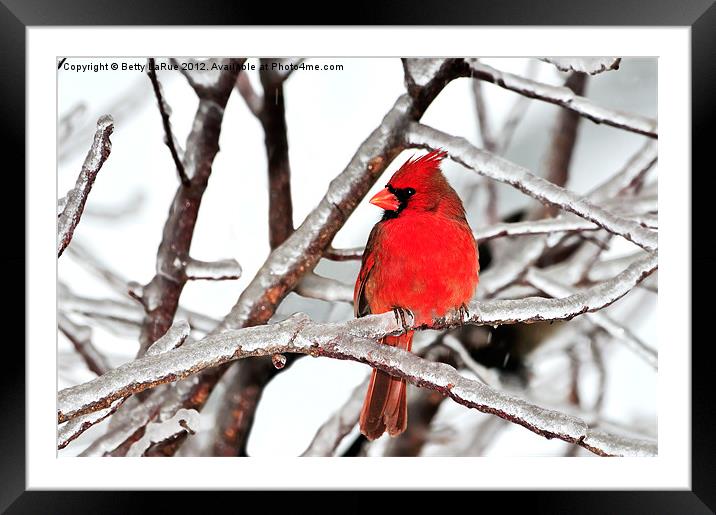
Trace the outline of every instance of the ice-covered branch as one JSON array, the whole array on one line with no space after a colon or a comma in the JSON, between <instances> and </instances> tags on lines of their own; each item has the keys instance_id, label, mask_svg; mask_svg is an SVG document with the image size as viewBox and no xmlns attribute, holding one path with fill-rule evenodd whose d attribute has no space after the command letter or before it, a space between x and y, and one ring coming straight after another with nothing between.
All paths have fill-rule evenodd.
<instances>
[{"instance_id":1,"label":"ice-covered branch","mask_svg":"<svg viewBox=\"0 0 716 515\"><path fill-rule=\"evenodd\" d=\"M503 237L511 237L558 233L570 233L601 230L601 227L588 220L574 216L564 216L555 218L546 218L538 220L508 223L497 223L477 230L473 233L477 241L482 242ZM364 251L363 247L341 249L329 248L324 254L325 258L335 261L361 260ZM614 209L614 212L643 225L647 223L649 228L654 228L654 218L646 214ZM602 207L608 207L612 203L604 203Z\"/></svg>"},{"instance_id":2,"label":"ice-covered branch","mask_svg":"<svg viewBox=\"0 0 716 515\"><path fill-rule=\"evenodd\" d=\"M576 112L596 123L601 123L648 136L654 138L658 138L657 122L647 117L606 108L597 105L586 98L577 95L568 88L550 85L498 70L472 59L467 61L468 65L465 75L493 83L501 87L526 96L561 106Z\"/></svg>"},{"instance_id":3,"label":"ice-covered branch","mask_svg":"<svg viewBox=\"0 0 716 515\"><path fill-rule=\"evenodd\" d=\"M303 457L333 456L337 448L345 436L349 434L358 422L360 413L368 385L369 377L359 384L352 392L349 398L319 429L311 442L307 448L302 454Z\"/></svg>"},{"instance_id":4,"label":"ice-covered branch","mask_svg":"<svg viewBox=\"0 0 716 515\"><path fill-rule=\"evenodd\" d=\"M107 363L105 358L96 348L91 340L92 329L86 326L81 326L75 323L62 313L58 313L58 326L60 330L69 340L83 359L91 371L98 375L102 375L110 368Z\"/></svg>"},{"instance_id":5,"label":"ice-covered branch","mask_svg":"<svg viewBox=\"0 0 716 515\"><path fill-rule=\"evenodd\" d=\"M617 341L623 344L653 368L656 369L658 364L658 352L647 345L630 331L602 312L594 312L585 315L591 322L605 331ZM534 268L530 268L525 275L525 281L546 294L556 298L573 295L574 291L570 288L553 279L546 273Z\"/></svg>"},{"instance_id":6,"label":"ice-covered branch","mask_svg":"<svg viewBox=\"0 0 716 515\"><path fill-rule=\"evenodd\" d=\"M111 415L115 413L118 408L124 403L127 398L126 396L115 401L107 408L94 412L69 420L58 429L57 436L58 440L57 449L60 450L64 448L92 426L101 422Z\"/></svg>"},{"instance_id":7,"label":"ice-covered branch","mask_svg":"<svg viewBox=\"0 0 716 515\"><path fill-rule=\"evenodd\" d=\"M190 258L186 261L185 268L185 273L188 280L236 280L240 278L242 273L242 269L239 263L234 259L228 259L210 262Z\"/></svg>"},{"instance_id":8,"label":"ice-covered branch","mask_svg":"<svg viewBox=\"0 0 716 515\"><path fill-rule=\"evenodd\" d=\"M566 72L574 71L594 75L607 71L618 70L621 60L619 57L571 57L567 58L561 57L546 57L541 60L552 64L561 71Z\"/></svg>"},{"instance_id":9,"label":"ice-covered branch","mask_svg":"<svg viewBox=\"0 0 716 515\"><path fill-rule=\"evenodd\" d=\"M153 58L148 58L148 66L147 73L150 79L157 101L165 134L165 142L169 149L177 170L181 182L186 188L191 184L186 174L180 154L179 145L172 131L170 119L171 113L171 109L164 98L161 85L157 77L155 59Z\"/></svg>"},{"instance_id":10,"label":"ice-covered branch","mask_svg":"<svg viewBox=\"0 0 716 515\"><path fill-rule=\"evenodd\" d=\"M499 416L548 438L556 437L572 443L590 442L589 450L604 455L655 455L655 446L649 442L611 438L601 434L593 438L586 423L578 418L540 407L493 389L480 382L464 378L452 367L443 363L432 363L406 351L370 341L377 334L397 333L402 330L391 313L351 321L341 324L315 324L304 315L296 315L278 324L224 332L162 355L144 357L121 366L92 381L61 391L58 397L58 419L62 421L110 406L115 400L162 383L180 379L201 369L237 359L281 353L299 353L358 361L405 379L413 384L435 390L466 406ZM554 299L531 299L537 303L548 302Z\"/></svg>"},{"instance_id":11,"label":"ice-covered branch","mask_svg":"<svg viewBox=\"0 0 716 515\"><path fill-rule=\"evenodd\" d=\"M549 146L543 167L545 172L541 175L548 181L558 186L564 187L567 183L573 153L576 146L580 117L574 111L562 110L558 114L556 122L553 128ZM587 83L588 75L578 72L573 72L566 79L564 87L572 91L577 95L584 95Z\"/></svg>"},{"instance_id":12,"label":"ice-covered branch","mask_svg":"<svg viewBox=\"0 0 716 515\"><path fill-rule=\"evenodd\" d=\"M214 159L219 150L219 142L225 107L232 91L243 59L222 59L219 64L226 68L216 72L186 72L187 77L199 97L199 103L190 134L187 139L184 161L185 172L190 182L188 186L180 185L176 192L165 223L161 242L157 252L156 273L152 280L142 289L142 300L146 313L140 337L140 355L162 334L170 327L178 306L179 298L187 279L185 265L189 259L189 252L202 198L208 184ZM206 73L207 77L199 78L200 73Z\"/></svg>"},{"instance_id":13,"label":"ice-covered branch","mask_svg":"<svg viewBox=\"0 0 716 515\"><path fill-rule=\"evenodd\" d=\"M305 297L329 301L330 302L342 302L353 303L353 287L337 280L324 277L311 272L304 277L295 290L298 294Z\"/></svg>"},{"instance_id":14,"label":"ice-covered branch","mask_svg":"<svg viewBox=\"0 0 716 515\"><path fill-rule=\"evenodd\" d=\"M117 411L117 410L127 399L130 395L126 395L116 399L106 408L74 418L66 422L58 431L58 449L62 449L92 426L102 421ZM189 324L185 321L181 320L176 323L168 330L166 334L154 343L148 350L146 356L154 356L162 354L180 346L185 340L189 334L190 329Z\"/></svg>"},{"instance_id":15,"label":"ice-covered branch","mask_svg":"<svg viewBox=\"0 0 716 515\"><path fill-rule=\"evenodd\" d=\"M57 253L60 257L64 250L69 244L82 215L87 199L98 173L110 154L111 150L110 136L115 128L111 115L103 115L97 122L97 126L92 145L87 155L74 188L68 192L65 198L64 208L58 217L57 224L58 239L57 244Z\"/></svg>"},{"instance_id":16,"label":"ice-covered branch","mask_svg":"<svg viewBox=\"0 0 716 515\"><path fill-rule=\"evenodd\" d=\"M507 160L476 148L464 138L449 135L424 125L413 123L405 138L410 145L423 148L443 148L447 150L450 158L486 177L511 185L545 204L551 205L570 212L593 222L614 234L620 235L648 250L655 250L657 246L657 235L636 222L610 212L579 195L549 182L526 169Z\"/></svg>"},{"instance_id":17,"label":"ice-covered branch","mask_svg":"<svg viewBox=\"0 0 716 515\"><path fill-rule=\"evenodd\" d=\"M327 350L332 340L348 334L361 338L378 339L390 334L398 334L405 330L391 312L353 320L340 324L314 324L302 314L278 324L226 331L206 337L200 341L163 356L147 356L121 366L90 382L63 390L58 394L58 420L61 422L82 414L108 407L117 398L165 383L177 381L204 369L246 357L268 355L287 352L314 353L336 357ZM567 297L558 299L537 297L515 300L498 300L471 303L467 317L456 312L435 320L428 326L414 326L408 321L408 329L455 327L466 323L478 325L495 325L552 320L567 320L584 313L596 311L611 304L623 296L657 268L657 253L651 253L638 260L615 277Z\"/></svg>"}]
</instances>

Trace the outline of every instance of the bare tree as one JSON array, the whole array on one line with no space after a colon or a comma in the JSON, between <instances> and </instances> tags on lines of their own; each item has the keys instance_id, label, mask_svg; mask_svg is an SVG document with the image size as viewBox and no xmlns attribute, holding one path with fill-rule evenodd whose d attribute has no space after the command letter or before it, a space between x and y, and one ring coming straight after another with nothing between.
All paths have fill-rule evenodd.
<instances>
[{"instance_id":1,"label":"bare tree","mask_svg":"<svg viewBox=\"0 0 716 515\"><path fill-rule=\"evenodd\" d=\"M105 428L80 454L86 456L248 455L248 442L265 388L302 355L360 362L406 380L417 388L411 398L408 430L379 451L388 456L422 455L436 441L447 455L483 454L502 429L515 423L542 437L568 442L570 455L580 448L600 456L656 456L657 444L651 431L603 419L602 408L608 369L602 356L605 344L621 345L656 370L658 351L613 317L607 308L635 290L654 292L658 258L656 179L647 180L656 163L657 120L600 106L585 96L589 75L619 72L619 58L534 60L526 77L501 71L475 59L403 59L405 91L328 187L321 200L298 227L294 227L289 150L290 123L286 116L286 81L299 72L298 59L260 59L260 93L242 68L245 58L209 60L215 71L182 72L198 98L198 108L183 150L173 132L170 103L160 82L155 59L149 59L148 74L164 137L179 180L160 239L153 278L144 286L109 268L78 242L69 247L71 257L109 286L119 298L86 298L61 283L59 329L97 378L58 391L58 449L63 449L97 423ZM328 323L300 314L282 318L276 313L290 292L325 304L352 303L353 286L314 272L321 259L344 261L361 259L363 248L333 248L334 237L398 153L410 149L445 149L450 159L480 176L478 187L487 183L486 225L474 231L481 249L490 244L491 263L482 270L477 296L468 308L422 325L386 313ZM199 260L191 256L192 239L218 147L225 110L235 89L263 130L267 162L270 252L229 313L219 321L179 304L188 280L239 280L243 271L235 259ZM590 121L646 137L645 145L620 169L586 195L568 189L581 122ZM421 123L423 114L450 81L467 77L472 78L482 146ZM102 117L76 186L58 205L58 257L70 244L93 182L110 152L111 117ZM364 381L317 431L303 456L364 455L373 451L360 436L351 442L365 390ZM534 171L511 161L504 156L533 99L558 106L542 167ZM553 352L567 361L570 384L549 402L525 371ZM139 341L137 358L115 367L91 342L94 325ZM473 432L438 426L440 409L445 399L488 415ZM488 83L518 95L501 129L494 130L482 89ZM495 184L505 184L532 198L536 205L517 220L502 215ZM385 336L426 329L438 330L437 335L413 353L376 343ZM589 405L579 386L585 366L599 371L598 396ZM195 443L203 408L210 400L215 402L215 426L200 445ZM562 87L534 80L535 67L551 65L568 74ZM620 258L604 257L604 250L614 238L633 244L634 253Z\"/></svg>"}]
</instances>

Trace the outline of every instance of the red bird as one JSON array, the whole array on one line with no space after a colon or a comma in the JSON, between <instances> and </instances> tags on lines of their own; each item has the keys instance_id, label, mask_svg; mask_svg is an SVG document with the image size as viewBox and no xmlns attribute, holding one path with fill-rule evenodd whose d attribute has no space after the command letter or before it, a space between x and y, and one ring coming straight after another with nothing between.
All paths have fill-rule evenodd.
<instances>
[{"instance_id":1,"label":"red bird","mask_svg":"<svg viewBox=\"0 0 716 515\"><path fill-rule=\"evenodd\" d=\"M441 172L439 165L448 152L435 150L421 157L408 159L392 177L384 189L370 199L371 203L385 210L382 218L371 231L362 260L362 266L354 289L354 310L357 317L391 311L402 317L406 310L412 312L416 324L426 323L453 310L464 309L475 293L478 282L479 267L477 246L460 198ZM391 437L402 433L407 425L406 381L374 368L360 417L360 430L370 441L379 437L387 430ZM413 334L411 330L404 335L384 337L381 343L411 350Z\"/></svg>"}]
</instances>

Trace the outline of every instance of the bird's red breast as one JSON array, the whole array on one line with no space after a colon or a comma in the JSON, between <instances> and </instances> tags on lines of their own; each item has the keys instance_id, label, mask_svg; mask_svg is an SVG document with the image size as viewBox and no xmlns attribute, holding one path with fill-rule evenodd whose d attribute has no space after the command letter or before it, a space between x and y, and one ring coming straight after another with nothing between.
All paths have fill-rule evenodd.
<instances>
[{"instance_id":1,"label":"bird's red breast","mask_svg":"<svg viewBox=\"0 0 716 515\"><path fill-rule=\"evenodd\" d=\"M354 292L354 308L356 316L383 313L397 308L408 309L414 314L416 324L428 323L433 319L468 304L475 292L478 283L479 265L477 247L460 198L444 177L438 166L447 153L438 149L416 159L409 159L393 176L384 188L369 201L384 210L384 216L371 230ZM370 439L375 439L387 430L392 436L401 433L407 425L406 382L374 369L360 418L361 431ZM383 343L411 350L412 332L394 337L385 337Z\"/></svg>"},{"instance_id":2,"label":"bird's red breast","mask_svg":"<svg viewBox=\"0 0 716 515\"><path fill-rule=\"evenodd\" d=\"M439 164L445 153L441 151L434 151L424 156L406 162L393 176L386 187L374 197L376 204L387 207L383 219L375 225L369 237L354 293L356 316L385 312L397 307L411 309L420 324L470 302L478 283L479 266L476 242L466 218L461 200L440 171Z\"/></svg>"}]
</instances>

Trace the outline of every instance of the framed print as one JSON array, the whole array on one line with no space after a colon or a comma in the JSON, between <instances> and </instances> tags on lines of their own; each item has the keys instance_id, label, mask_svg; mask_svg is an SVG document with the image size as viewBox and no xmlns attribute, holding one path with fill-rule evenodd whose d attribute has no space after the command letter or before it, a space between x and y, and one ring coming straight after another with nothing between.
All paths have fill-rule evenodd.
<instances>
[{"instance_id":1,"label":"framed print","mask_svg":"<svg viewBox=\"0 0 716 515\"><path fill-rule=\"evenodd\" d=\"M140 11L76 4L60 9L33 3L3 7L3 48L7 49L4 145L15 156L25 133L25 177L7 194L7 233L24 253L8 253L7 277L20 283L18 267L25 267L25 358L8 356L3 412L4 507L17 513L67 506L93 512L115 509L118 499L76 490L282 490L530 490L548 511L709 512L713 507L713 447L709 435L705 345L692 345L692 326L707 303L691 303L691 239L706 216L691 216L692 190L690 167L703 166L713 83L714 7L708 2L648 8L551 2L541 20L515 17L516 2L480 11L466 4L453 14L436 8L432 27L409 9L355 14L358 27L280 25L294 22L291 10L219 20L196 6ZM25 245L16 218L26 213ZM13 206L24 187L27 208Z\"/></svg>"}]
</instances>

